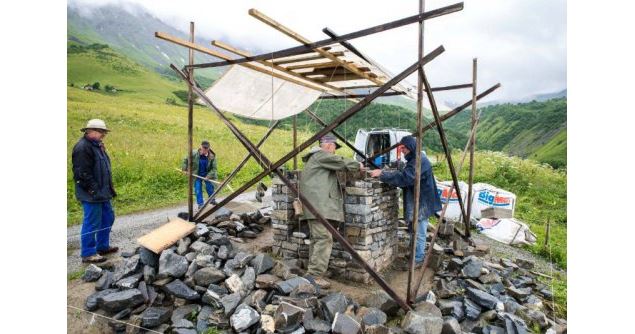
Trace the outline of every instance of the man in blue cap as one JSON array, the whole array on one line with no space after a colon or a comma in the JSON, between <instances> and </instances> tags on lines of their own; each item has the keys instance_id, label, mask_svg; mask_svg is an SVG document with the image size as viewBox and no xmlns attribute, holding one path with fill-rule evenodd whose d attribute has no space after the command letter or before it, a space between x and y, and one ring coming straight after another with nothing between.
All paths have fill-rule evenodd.
<instances>
[{"instance_id":1,"label":"man in blue cap","mask_svg":"<svg viewBox=\"0 0 635 334\"><path fill-rule=\"evenodd\" d=\"M422 151L421 161L420 196L419 204L417 240L415 255L415 261L418 266L423 263L425 252L426 234L429 217L433 215L438 211L442 209L441 201L437 191L436 184L431 164L426 156ZM403 146L403 150L407 163L403 170L391 171L386 171L379 169L371 171L371 177L378 177L383 182L403 189L403 197L405 218L409 225L410 232L412 228L414 201L414 189L416 174L416 139L412 136L404 136L400 142Z\"/></svg>"}]
</instances>

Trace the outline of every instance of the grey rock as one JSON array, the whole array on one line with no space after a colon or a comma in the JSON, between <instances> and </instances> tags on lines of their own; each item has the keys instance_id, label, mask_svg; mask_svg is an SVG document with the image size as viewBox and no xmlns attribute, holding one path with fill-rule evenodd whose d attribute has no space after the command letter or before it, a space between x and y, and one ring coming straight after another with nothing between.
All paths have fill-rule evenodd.
<instances>
[{"instance_id":1,"label":"grey rock","mask_svg":"<svg viewBox=\"0 0 635 334\"><path fill-rule=\"evenodd\" d=\"M122 279L116 282L115 285L116 286L122 289L127 289L136 288L142 276L142 272L134 275Z\"/></svg>"},{"instance_id":2,"label":"grey rock","mask_svg":"<svg viewBox=\"0 0 635 334\"><path fill-rule=\"evenodd\" d=\"M206 267L196 271L193 276L194 279L197 285L204 286L209 286L210 284L214 284L222 282L226 277L224 273L220 270L213 267Z\"/></svg>"},{"instance_id":3,"label":"grey rock","mask_svg":"<svg viewBox=\"0 0 635 334\"><path fill-rule=\"evenodd\" d=\"M247 304L252 307L256 309L258 312L262 312L266 306L265 299L269 293L265 290L254 290L247 298Z\"/></svg>"},{"instance_id":4,"label":"grey rock","mask_svg":"<svg viewBox=\"0 0 635 334\"><path fill-rule=\"evenodd\" d=\"M525 320L525 321L538 326L543 329L547 327L549 325L548 320L544 313L540 311L529 309L527 309L520 312L519 311L519 316Z\"/></svg>"},{"instance_id":5,"label":"grey rock","mask_svg":"<svg viewBox=\"0 0 635 334\"><path fill-rule=\"evenodd\" d=\"M329 319L334 319L336 313L344 313L348 304L348 300L345 295L340 292L334 292L321 299L320 301L323 306L323 309L328 313Z\"/></svg>"},{"instance_id":6,"label":"grey rock","mask_svg":"<svg viewBox=\"0 0 635 334\"><path fill-rule=\"evenodd\" d=\"M472 256L464 261L464 265L461 271L462 275L472 278L478 278L481 274L481 270L483 267L483 260L480 259Z\"/></svg>"},{"instance_id":7,"label":"grey rock","mask_svg":"<svg viewBox=\"0 0 635 334\"><path fill-rule=\"evenodd\" d=\"M186 238L188 237L180 239L177 243L177 251L176 249L177 254L182 255L186 254L191 243L191 242L190 238Z\"/></svg>"},{"instance_id":8,"label":"grey rock","mask_svg":"<svg viewBox=\"0 0 635 334\"><path fill-rule=\"evenodd\" d=\"M140 247L139 252L140 260L142 264L150 266L156 268L158 265L159 256L150 250L144 247Z\"/></svg>"},{"instance_id":9,"label":"grey rock","mask_svg":"<svg viewBox=\"0 0 635 334\"><path fill-rule=\"evenodd\" d=\"M242 268L246 266L254 257L254 255L246 252L239 252L233 257L236 262L239 268Z\"/></svg>"},{"instance_id":10,"label":"grey rock","mask_svg":"<svg viewBox=\"0 0 635 334\"><path fill-rule=\"evenodd\" d=\"M209 289L203 294L202 301L203 303L214 306L214 307L218 307L222 306L221 301L221 300L223 296L220 295L214 291Z\"/></svg>"},{"instance_id":11,"label":"grey rock","mask_svg":"<svg viewBox=\"0 0 635 334\"><path fill-rule=\"evenodd\" d=\"M507 333L511 333L524 334L529 333L529 330L525 322L520 318L514 315L504 312L499 312L497 317L505 323L505 328Z\"/></svg>"},{"instance_id":12,"label":"grey rock","mask_svg":"<svg viewBox=\"0 0 635 334\"><path fill-rule=\"evenodd\" d=\"M217 257L224 260L228 259L230 252L230 250L228 246L226 245L221 245L217 253Z\"/></svg>"},{"instance_id":13,"label":"grey rock","mask_svg":"<svg viewBox=\"0 0 635 334\"><path fill-rule=\"evenodd\" d=\"M532 289L528 287L526 288L517 288L513 286L509 286L511 287L507 287L507 294L521 301L528 297L531 293Z\"/></svg>"},{"instance_id":14,"label":"grey rock","mask_svg":"<svg viewBox=\"0 0 635 334\"><path fill-rule=\"evenodd\" d=\"M102 273L101 277L96 281L95 285L95 289L99 291L99 290L103 290L108 289L111 287L114 282L113 278L113 274L111 271L105 270Z\"/></svg>"},{"instance_id":15,"label":"grey rock","mask_svg":"<svg viewBox=\"0 0 635 334\"><path fill-rule=\"evenodd\" d=\"M494 283L489 285L489 290L490 294L495 295L493 296L498 296L505 292L506 288L505 287L502 283Z\"/></svg>"},{"instance_id":16,"label":"grey rock","mask_svg":"<svg viewBox=\"0 0 635 334\"><path fill-rule=\"evenodd\" d=\"M197 266L201 268L206 267L213 267L215 262L215 258L211 255L208 255L198 254L193 262L194 264L195 262Z\"/></svg>"},{"instance_id":17,"label":"grey rock","mask_svg":"<svg viewBox=\"0 0 635 334\"><path fill-rule=\"evenodd\" d=\"M533 269L534 267L535 266L533 261L527 260L520 258L516 258L514 261L516 265L517 265L521 268L529 270Z\"/></svg>"},{"instance_id":18,"label":"grey rock","mask_svg":"<svg viewBox=\"0 0 635 334\"><path fill-rule=\"evenodd\" d=\"M441 299L437 301L437 305L444 316L451 316L460 321L465 317L465 314L463 306L463 302L456 300L449 300Z\"/></svg>"},{"instance_id":19,"label":"grey rock","mask_svg":"<svg viewBox=\"0 0 635 334\"><path fill-rule=\"evenodd\" d=\"M415 311L410 310L406 315L401 322L401 326L404 331L409 334L428 334L424 325L425 321L424 317L420 315ZM442 327L442 321L441 323L441 329Z\"/></svg>"},{"instance_id":20,"label":"grey rock","mask_svg":"<svg viewBox=\"0 0 635 334\"><path fill-rule=\"evenodd\" d=\"M143 327L154 328L167 321L170 317L172 312L171 309L163 307L149 307L141 314L142 324Z\"/></svg>"},{"instance_id":21,"label":"grey rock","mask_svg":"<svg viewBox=\"0 0 635 334\"><path fill-rule=\"evenodd\" d=\"M194 261L197 255L197 253L195 252L190 252L184 255L187 261L190 262Z\"/></svg>"},{"instance_id":22,"label":"grey rock","mask_svg":"<svg viewBox=\"0 0 635 334\"><path fill-rule=\"evenodd\" d=\"M402 332L399 328L399 331L389 328L383 325L372 325L370 326L365 326L364 331L365 334L395 334L402 333Z\"/></svg>"},{"instance_id":23,"label":"grey rock","mask_svg":"<svg viewBox=\"0 0 635 334\"><path fill-rule=\"evenodd\" d=\"M524 306L531 309L537 310L541 310L544 306L541 299L532 294L527 297L524 301L523 306Z\"/></svg>"},{"instance_id":24,"label":"grey rock","mask_svg":"<svg viewBox=\"0 0 635 334\"><path fill-rule=\"evenodd\" d=\"M290 293L290 297L303 299L308 298L315 295L317 292L316 287L312 284L308 283L300 283L299 285L295 287L293 291Z\"/></svg>"},{"instance_id":25,"label":"grey rock","mask_svg":"<svg viewBox=\"0 0 635 334\"><path fill-rule=\"evenodd\" d=\"M295 277L282 281L278 282L274 285L276 285L276 289L281 293L285 295L289 295L297 286L303 283L310 284L310 282L306 279L302 277Z\"/></svg>"},{"instance_id":26,"label":"grey rock","mask_svg":"<svg viewBox=\"0 0 635 334\"><path fill-rule=\"evenodd\" d=\"M203 306L200 311L197 317L196 328L197 332L204 332L208 327L208 320L213 311L212 307L207 306Z\"/></svg>"},{"instance_id":27,"label":"grey rock","mask_svg":"<svg viewBox=\"0 0 635 334\"><path fill-rule=\"evenodd\" d=\"M386 313L388 316L392 316L396 315L400 308L398 304L383 290L376 290L369 293L366 298L364 304L368 307L374 307L379 309Z\"/></svg>"},{"instance_id":28,"label":"grey rock","mask_svg":"<svg viewBox=\"0 0 635 334\"><path fill-rule=\"evenodd\" d=\"M368 308L364 313L361 320L364 325L365 326L378 325L382 325L386 323L387 319L387 315L382 311L376 308Z\"/></svg>"},{"instance_id":29,"label":"grey rock","mask_svg":"<svg viewBox=\"0 0 635 334\"><path fill-rule=\"evenodd\" d=\"M255 284L256 274L254 268L250 267L246 267L245 271L241 277L243 288L246 294L254 288Z\"/></svg>"},{"instance_id":30,"label":"grey rock","mask_svg":"<svg viewBox=\"0 0 635 334\"><path fill-rule=\"evenodd\" d=\"M479 316L482 311L481 307L477 304L468 298L465 298L463 302L463 303L465 310L466 317L471 320L477 320Z\"/></svg>"},{"instance_id":31,"label":"grey rock","mask_svg":"<svg viewBox=\"0 0 635 334\"><path fill-rule=\"evenodd\" d=\"M188 267L187 272L186 270L185 277L188 278L193 278L194 273L199 269L199 267L196 262L191 262Z\"/></svg>"},{"instance_id":32,"label":"grey rock","mask_svg":"<svg viewBox=\"0 0 635 334\"><path fill-rule=\"evenodd\" d=\"M265 314L261 314L261 319L260 321L261 325L259 330L260 330L266 334L273 334L275 331L275 323L273 317L269 315Z\"/></svg>"},{"instance_id":33,"label":"grey rock","mask_svg":"<svg viewBox=\"0 0 635 334\"><path fill-rule=\"evenodd\" d=\"M423 325L425 329L425 333L432 333L439 334L441 331L443 323L442 313L435 305L427 302L419 303L415 308L415 313L423 318Z\"/></svg>"},{"instance_id":34,"label":"grey rock","mask_svg":"<svg viewBox=\"0 0 635 334\"><path fill-rule=\"evenodd\" d=\"M196 241L195 241L190 245L190 249L195 252L200 254L201 253L211 255L212 253L212 247L208 244L199 240Z\"/></svg>"},{"instance_id":35,"label":"grey rock","mask_svg":"<svg viewBox=\"0 0 635 334\"><path fill-rule=\"evenodd\" d=\"M242 281L238 275L234 274L225 280L225 285L228 289L230 291L233 293L239 293L244 296L245 295L244 291L244 287Z\"/></svg>"},{"instance_id":36,"label":"grey rock","mask_svg":"<svg viewBox=\"0 0 635 334\"><path fill-rule=\"evenodd\" d=\"M225 245L229 247L230 251L231 249L231 242L226 235L218 233L214 233L210 235L208 242L209 244L219 246Z\"/></svg>"},{"instance_id":37,"label":"grey rock","mask_svg":"<svg viewBox=\"0 0 635 334\"><path fill-rule=\"evenodd\" d=\"M151 284L156 278L156 270L155 268L148 265L145 265L143 269L143 276L144 280L147 284Z\"/></svg>"},{"instance_id":38,"label":"grey rock","mask_svg":"<svg viewBox=\"0 0 635 334\"><path fill-rule=\"evenodd\" d=\"M495 309L497 305L500 301L495 297L483 291L474 288L468 287L466 290L466 295L476 303L483 307L487 309Z\"/></svg>"},{"instance_id":39,"label":"grey rock","mask_svg":"<svg viewBox=\"0 0 635 334\"><path fill-rule=\"evenodd\" d=\"M236 260L232 258L226 261L224 266L222 270L224 274L228 277L233 276L231 275L235 274L239 276L243 274L245 269L245 267L241 268Z\"/></svg>"},{"instance_id":40,"label":"grey rock","mask_svg":"<svg viewBox=\"0 0 635 334\"><path fill-rule=\"evenodd\" d=\"M331 328L332 334L362 334L362 329L361 324L356 320L349 316L343 313L337 313L335 314L333 322Z\"/></svg>"},{"instance_id":41,"label":"grey rock","mask_svg":"<svg viewBox=\"0 0 635 334\"><path fill-rule=\"evenodd\" d=\"M159 270L158 275L160 278L169 277L179 278L183 276L186 272L188 268L189 264L186 258L175 253L171 249L167 249L162 252L159 261Z\"/></svg>"},{"instance_id":42,"label":"grey rock","mask_svg":"<svg viewBox=\"0 0 635 334\"><path fill-rule=\"evenodd\" d=\"M237 332L241 332L247 329L258 322L260 319L259 313L252 308L244 304L239 305L235 311L230 318L230 323L233 329Z\"/></svg>"},{"instance_id":43,"label":"grey rock","mask_svg":"<svg viewBox=\"0 0 635 334\"><path fill-rule=\"evenodd\" d=\"M221 299L221 303L223 307L225 315L231 315L237 306L239 305L242 298L240 294L241 293L233 293L223 296Z\"/></svg>"},{"instance_id":44,"label":"grey rock","mask_svg":"<svg viewBox=\"0 0 635 334\"><path fill-rule=\"evenodd\" d=\"M197 238L203 237L207 235L210 231L206 225L201 223L197 224L196 225L196 229L194 232L194 236Z\"/></svg>"},{"instance_id":45,"label":"grey rock","mask_svg":"<svg viewBox=\"0 0 635 334\"><path fill-rule=\"evenodd\" d=\"M123 310L114 315L112 318L116 320L120 320L130 315L131 311L133 311L129 308L127 308Z\"/></svg>"},{"instance_id":46,"label":"grey rock","mask_svg":"<svg viewBox=\"0 0 635 334\"><path fill-rule=\"evenodd\" d=\"M279 280L281 279L276 276L271 274L261 274L256 277L255 283L255 287L261 289L271 289L275 287L277 282L281 281Z\"/></svg>"},{"instance_id":47,"label":"grey rock","mask_svg":"<svg viewBox=\"0 0 635 334\"><path fill-rule=\"evenodd\" d=\"M198 293L189 287L182 281L178 279L176 279L171 282L167 284L163 287L166 292L176 297L181 298L192 301L193 300L198 300L200 297Z\"/></svg>"},{"instance_id":48,"label":"grey rock","mask_svg":"<svg viewBox=\"0 0 635 334\"><path fill-rule=\"evenodd\" d=\"M96 281L101 277L103 270L103 269L99 267L94 264L90 264L86 269L83 275L82 274L82 279L86 282L92 282Z\"/></svg>"},{"instance_id":49,"label":"grey rock","mask_svg":"<svg viewBox=\"0 0 635 334\"><path fill-rule=\"evenodd\" d=\"M85 306L88 311L93 311L97 309L98 307L98 302L99 298L118 291L119 290L113 289L107 289L99 291L98 291L88 296L85 303Z\"/></svg>"},{"instance_id":50,"label":"grey rock","mask_svg":"<svg viewBox=\"0 0 635 334\"><path fill-rule=\"evenodd\" d=\"M209 284L207 288L209 290L213 291L218 294L218 295L223 296L229 293L229 291L224 287L219 285L213 284Z\"/></svg>"},{"instance_id":51,"label":"grey rock","mask_svg":"<svg viewBox=\"0 0 635 334\"><path fill-rule=\"evenodd\" d=\"M190 321L186 319L180 319L176 322L173 322L172 325L175 328L194 328L194 324ZM194 332L196 332L195 330Z\"/></svg>"},{"instance_id":52,"label":"grey rock","mask_svg":"<svg viewBox=\"0 0 635 334\"><path fill-rule=\"evenodd\" d=\"M482 275L478 278L481 283L486 284L499 283L502 281L501 280L500 276L493 271L492 271L487 274Z\"/></svg>"},{"instance_id":53,"label":"grey rock","mask_svg":"<svg viewBox=\"0 0 635 334\"><path fill-rule=\"evenodd\" d=\"M143 294L137 289L126 289L128 290L119 291L111 293L101 296L97 299L99 307L100 308L110 313L116 313L124 309L134 307L144 302Z\"/></svg>"},{"instance_id":54,"label":"grey rock","mask_svg":"<svg viewBox=\"0 0 635 334\"><path fill-rule=\"evenodd\" d=\"M172 313L171 317L171 321L172 323L176 323L183 319L190 318L193 314L197 314L201 310L201 306L197 304L186 304L188 305L181 306L175 309Z\"/></svg>"},{"instance_id":55,"label":"grey rock","mask_svg":"<svg viewBox=\"0 0 635 334\"><path fill-rule=\"evenodd\" d=\"M310 333L319 332L328 333L331 329L331 324L321 319L310 319L303 323L305 329Z\"/></svg>"},{"instance_id":56,"label":"grey rock","mask_svg":"<svg viewBox=\"0 0 635 334\"><path fill-rule=\"evenodd\" d=\"M550 289L546 288L542 289L538 292L541 294L546 298L551 300L553 297L553 295Z\"/></svg>"},{"instance_id":57,"label":"grey rock","mask_svg":"<svg viewBox=\"0 0 635 334\"><path fill-rule=\"evenodd\" d=\"M251 260L250 265L254 268L256 275L258 275L264 273L273 268L274 262L273 264L273 259L268 254L260 253L259 253Z\"/></svg>"},{"instance_id":58,"label":"grey rock","mask_svg":"<svg viewBox=\"0 0 635 334\"><path fill-rule=\"evenodd\" d=\"M506 334L506 330L503 328L489 324L484 327L483 326L482 333L485 334Z\"/></svg>"},{"instance_id":59,"label":"grey rock","mask_svg":"<svg viewBox=\"0 0 635 334\"><path fill-rule=\"evenodd\" d=\"M517 310L522 309L525 307L521 305L513 298L514 297L502 295L504 296L501 296L501 300L504 304L504 311L511 314L516 314Z\"/></svg>"},{"instance_id":60,"label":"grey rock","mask_svg":"<svg viewBox=\"0 0 635 334\"><path fill-rule=\"evenodd\" d=\"M291 278L297 276L291 272L291 268L283 262L281 261L275 261L274 265L271 271L271 274L275 275L280 278L284 280L290 279Z\"/></svg>"},{"instance_id":61,"label":"grey rock","mask_svg":"<svg viewBox=\"0 0 635 334\"><path fill-rule=\"evenodd\" d=\"M121 265L117 266L113 275L113 281L118 281L123 278L127 277L136 273L141 268L140 255L136 255L131 257L124 260Z\"/></svg>"},{"instance_id":62,"label":"grey rock","mask_svg":"<svg viewBox=\"0 0 635 334\"><path fill-rule=\"evenodd\" d=\"M448 261L448 263L445 269L449 272L458 272L462 269L463 265L463 261L459 258L453 258Z\"/></svg>"},{"instance_id":63,"label":"grey rock","mask_svg":"<svg viewBox=\"0 0 635 334\"><path fill-rule=\"evenodd\" d=\"M279 331L284 332L288 332L293 330L297 328L303 319L306 312L304 308L299 307L286 302L281 302L275 312L274 316L275 328Z\"/></svg>"},{"instance_id":64,"label":"grey rock","mask_svg":"<svg viewBox=\"0 0 635 334\"><path fill-rule=\"evenodd\" d=\"M174 334L195 334L199 333L196 329L184 328L174 328L171 333Z\"/></svg>"},{"instance_id":65,"label":"grey rock","mask_svg":"<svg viewBox=\"0 0 635 334\"><path fill-rule=\"evenodd\" d=\"M462 334L462 331L458 321L455 318L451 317L444 317L443 320L443 325L442 329L441 334Z\"/></svg>"}]
</instances>

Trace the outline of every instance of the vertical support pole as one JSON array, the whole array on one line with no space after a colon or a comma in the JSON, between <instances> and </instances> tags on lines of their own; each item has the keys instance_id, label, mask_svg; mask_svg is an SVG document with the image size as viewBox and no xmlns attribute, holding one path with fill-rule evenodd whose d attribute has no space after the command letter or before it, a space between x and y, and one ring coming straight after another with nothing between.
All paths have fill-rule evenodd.
<instances>
[{"instance_id":1,"label":"vertical support pole","mask_svg":"<svg viewBox=\"0 0 635 334\"><path fill-rule=\"evenodd\" d=\"M546 228L545 239L544 246L547 247L549 242L550 236L550 218L548 218L547 221Z\"/></svg>"},{"instance_id":2,"label":"vertical support pole","mask_svg":"<svg viewBox=\"0 0 635 334\"><path fill-rule=\"evenodd\" d=\"M294 115L293 118L293 149L295 150L297 146L297 115ZM297 155L293 157L293 170L297 170L298 169L297 162Z\"/></svg>"},{"instance_id":3,"label":"vertical support pole","mask_svg":"<svg viewBox=\"0 0 635 334\"><path fill-rule=\"evenodd\" d=\"M475 165L474 156L476 137L476 135L473 135L470 144L469 168L468 185L467 212L466 214L469 221L471 217L473 189L473 183L474 163ZM476 126L476 106L477 72L477 58L473 58L473 66L472 99L472 111L471 124L472 130ZM466 235L467 235L468 231L465 231ZM465 227L468 229L468 226Z\"/></svg>"},{"instance_id":4,"label":"vertical support pole","mask_svg":"<svg viewBox=\"0 0 635 334\"><path fill-rule=\"evenodd\" d=\"M416 166L415 174L414 195L413 213L411 221L412 226L411 230L412 232L410 242L411 247L410 252L409 264L408 268L407 295L406 301L413 304L414 298L412 294L412 283L414 275L415 257L417 238L420 195L421 163L422 140L423 94L423 70L421 66L418 69L417 104L417 123ZM423 57L423 46L424 26L423 21L419 22L418 43L418 58ZM425 0L419 0L419 13L423 13L425 4Z\"/></svg>"},{"instance_id":5,"label":"vertical support pole","mask_svg":"<svg viewBox=\"0 0 635 334\"><path fill-rule=\"evenodd\" d=\"M192 164L193 138L193 111L194 95L191 86L188 86L188 150L187 154L188 158L188 165L187 169L188 175L188 217L193 217L193 168ZM194 22L190 22L190 42L194 44ZM194 65L194 50L190 48L189 51L189 65ZM188 68L188 76L193 78L193 68Z\"/></svg>"}]
</instances>

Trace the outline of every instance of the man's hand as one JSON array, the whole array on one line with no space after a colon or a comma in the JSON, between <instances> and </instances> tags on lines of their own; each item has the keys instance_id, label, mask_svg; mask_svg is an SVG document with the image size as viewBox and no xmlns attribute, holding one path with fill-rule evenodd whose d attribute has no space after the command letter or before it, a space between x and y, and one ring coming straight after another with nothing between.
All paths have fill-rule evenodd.
<instances>
[{"instance_id":1,"label":"man's hand","mask_svg":"<svg viewBox=\"0 0 635 334\"><path fill-rule=\"evenodd\" d=\"M379 177L382 172L382 170L380 169L375 169L370 172L370 176L375 178Z\"/></svg>"}]
</instances>

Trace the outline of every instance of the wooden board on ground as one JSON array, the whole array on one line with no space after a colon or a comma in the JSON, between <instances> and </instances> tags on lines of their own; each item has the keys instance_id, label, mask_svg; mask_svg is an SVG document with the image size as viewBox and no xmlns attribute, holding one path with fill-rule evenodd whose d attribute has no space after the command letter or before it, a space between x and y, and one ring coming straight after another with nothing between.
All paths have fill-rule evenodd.
<instances>
[{"instance_id":1,"label":"wooden board on ground","mask_svg":"<svg viewBox=\"0 0 635 334\"><path fill-rule=\"evenodd\" d=\"M174 218L169 222L138 238L137 241L140 245L158 254L162 251L168 248L182 238L193 232L196 228L195 224L179 218Z\"/></svg>"}]
</instances>

